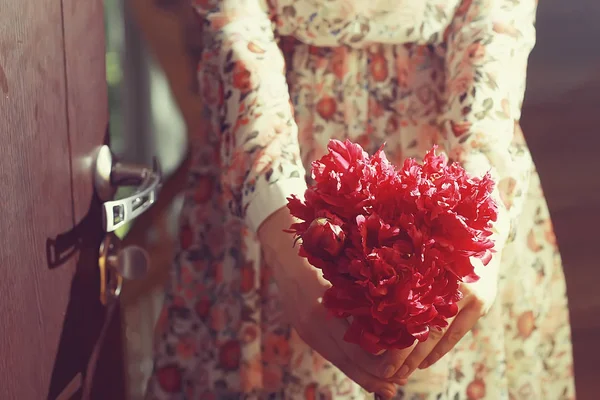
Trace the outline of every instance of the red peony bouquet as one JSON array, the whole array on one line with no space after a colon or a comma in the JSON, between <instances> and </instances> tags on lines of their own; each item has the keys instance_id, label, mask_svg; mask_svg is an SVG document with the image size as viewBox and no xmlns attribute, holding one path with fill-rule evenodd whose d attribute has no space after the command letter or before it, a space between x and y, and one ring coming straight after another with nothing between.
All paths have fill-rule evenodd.
<instances>
[{"instance_id":1,"label":"red peony bouquet","mask_svg":"<svg viewBox=\"0 0 600 400\"><path fill-rule=\"evenodd\" d=\"M333 140L328 144L328 154L312 164L313 185L306 190L304 202L295 196L289 199L288 207L292 215L299 219L289 230L301 242L299 254L321 271L332 286L324 293L323 304L335 317L348 318L351 322L344 339L374 354L386 349L399 349L411 346L415 340L425 341L431 329L447 327L447 320L457 314L461 282L475 282L478 278L470 258L480 258L485 266L491 258L493 247L491 224L497 217L497 207L491 195L495 183L489 174L481 178L469 176L458 163L448 164L444 156L436 155L435 148L428 152L421 164L409 158L399 170L388 161L382 149L370 157L358 144Z\"/></svg>"}]
</instances>

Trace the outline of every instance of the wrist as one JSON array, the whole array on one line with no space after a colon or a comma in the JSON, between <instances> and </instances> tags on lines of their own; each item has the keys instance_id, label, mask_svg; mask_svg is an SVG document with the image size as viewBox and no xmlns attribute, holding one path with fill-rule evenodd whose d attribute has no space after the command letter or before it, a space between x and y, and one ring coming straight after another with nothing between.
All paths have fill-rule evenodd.
<instances>
[{"instance_id":1,"label":"wrist","mask_svg":"<svg viewBox=\"0 0 600 400\"><path fill-rule=\"evenodd\" d=\"M291 215L287 207L282 207L268 217L259 227L257 234L261 247L265 262L271 267L274 273L275 280L279 282L288 281L311 283L315 283L320 288L323 284L320 272L307 262L308 261L298 255L298 249L295 245L295 239L293 234L285 232L296 220Z\"/></svg>"},{"instance_id":2,"label":"wrist","mask_svg":"<svg viewBox=\"0 0 600 400\"><path fill-rule=\"evenodd\" d=\"M294 223L294 219L291 215L287 207L281 207L267 217L258 228L257 235L262 248L267 252L277 251L284 248L292 248L294 243L293 235L283 231L289 228Z\"/></svg>"},{"instance_id":3,"label":"wrist","mask_svg":"<svg viewBox=\"0 0 600 400\"><path fill-rule=\"evenodd\" d=\"M262 179L257 183L251 199L249 197L247 205L245 222L252 232L258 232L258 230L270 216L276 212L281 214L279 217L285 216L285 213L289 213L287 209L288 198L294 195L302 197L307 187L306 182L304 178L289 178L285 179L281 179L274 183L270 183ZM286 229L290 227L291 222L286 226L280 229ZM275 233L280 234L281 230ZM284 218L280 218L281 223Z\"/></svg>"}]
</instances>

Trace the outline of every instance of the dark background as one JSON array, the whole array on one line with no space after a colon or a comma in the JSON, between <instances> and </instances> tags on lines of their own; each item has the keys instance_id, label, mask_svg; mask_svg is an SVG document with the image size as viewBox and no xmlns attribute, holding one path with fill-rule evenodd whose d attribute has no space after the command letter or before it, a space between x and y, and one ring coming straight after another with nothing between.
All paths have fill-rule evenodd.
<instances>
[{"instance_id":1,"label":"dark background","mask_svg":"<svg viewBox=\"0 0 600 400\"><path fill-rule=\"evenodd\" d=\"M539 2L538 17L538 38L536 47L530 58L528 88L523 114L522 126L537 165L548 200L565 266L572 322L577 389L578 399L597 399L600 386L600 269L598 258L600 247L598 231L600 227L600 111L600 2L596 0L579 0L571 2L556 0L544 0Z\"/></svg>"}]
</instances>

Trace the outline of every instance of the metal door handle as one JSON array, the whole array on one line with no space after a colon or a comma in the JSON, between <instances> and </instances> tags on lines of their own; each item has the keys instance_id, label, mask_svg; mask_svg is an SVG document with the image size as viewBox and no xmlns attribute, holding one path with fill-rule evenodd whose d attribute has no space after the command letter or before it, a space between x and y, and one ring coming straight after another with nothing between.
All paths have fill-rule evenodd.
<instances>
[{"instance_id":1,"label":"metal door handle","mask_svg":"<svg viewBox=\"0 0 600 400\"><path fill-rule=\"evenodd\" d=\"M99 150L96 157L96 163L94 173L94 183L96 192L103 202L103 227L106 232L112 232L136 218L143 213L155 202L162 185L162 175L159 163L155 158L153 168L142 166L121 163L114 160L110 148L104 144ZM125 186L137 186L134 194L124 198L112 200L118 188Z\"/></svg>"}]
</instances>

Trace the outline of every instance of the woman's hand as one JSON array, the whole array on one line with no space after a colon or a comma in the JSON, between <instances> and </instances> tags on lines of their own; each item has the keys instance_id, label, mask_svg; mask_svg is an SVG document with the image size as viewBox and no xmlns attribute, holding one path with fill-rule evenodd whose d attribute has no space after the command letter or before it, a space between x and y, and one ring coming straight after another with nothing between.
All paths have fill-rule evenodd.
<instances>
[{"instance_id":1,"label":"woman's hand","mask_svg":"<svg viewBox=\"0 0 600 400\"><path fill-rule=\"evenodd\" d=\"M402 351L400 357L404 362L395 376L395 381L408 378L417 368L424 369L432 365L453 349L460 340L474 327L478 320L488 312L496 297L497 292L498 266L499 257L497 253L487 266L483 266L479 260L474 260L476 270L481 279L477 282L468 284L462 284L461 288L464 298L458 303L459 312L449 323L448 327L440 331L434 329L430 332L429 337L425 342L417 343L410 348Z\"/></svg>"},{"instance_id":2,"label":"woman's hand","mask_svg":"<svg viewBox=\"0 0 600 400\"><path fill-rule=\"evenodd\" d=\"M393 397L397 391L395 385L384 377L392 378L400 366L402 361L399 357L400 351L388 351L378 357L363 351L360 347L342 340L349 324L342 319L330 317L321 302L325 290L330 287L330 283L324 279L318 270L297 254L298 250L293 245L294 240L293 236L282 231L289 228L293 220L287 208L282 208L268 218L259 229L258 234L266 261L273 268L275 278L281 294L281 300L285 313L289 318L290 322L304 341L354 381L370 392L374 392L385 398ZM396 383L401 384L405 381L395 380Z\"/></svg>"}]
</instances>

